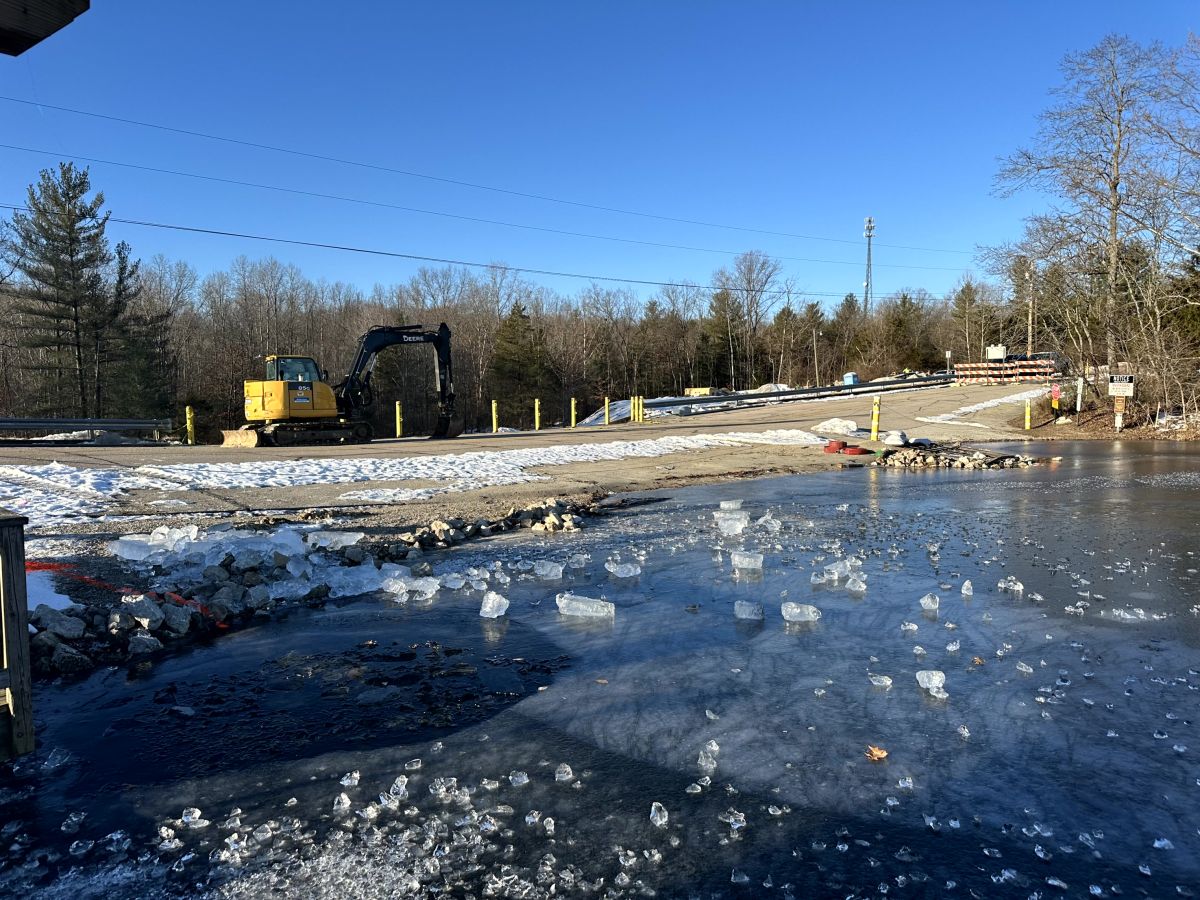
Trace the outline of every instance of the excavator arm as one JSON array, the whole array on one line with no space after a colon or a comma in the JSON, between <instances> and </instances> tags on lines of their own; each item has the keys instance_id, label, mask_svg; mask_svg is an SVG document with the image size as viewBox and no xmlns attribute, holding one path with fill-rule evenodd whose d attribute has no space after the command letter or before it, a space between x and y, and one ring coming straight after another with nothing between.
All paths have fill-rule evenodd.
<instances>
[{"instance_id":1,"label":"excavator arm","mask_svg":"<svg viewBox=\"0 0 1200 900\"><path fill-rule=\"evenodd\" d=\"M442 322L437 329L429 329L422 325L374 326L361 337L355 357L346 378L334 388L340 413L349 418L363 418L375 399L372 381L373 371L379 353L386 348L399 344L429 343L433 345L435 352L435 374L438 396L438 416L432 438L455 437L462 432L462 423L456 413L450 344L451 340L450 328Z\"/></svg>"}]
</instances>

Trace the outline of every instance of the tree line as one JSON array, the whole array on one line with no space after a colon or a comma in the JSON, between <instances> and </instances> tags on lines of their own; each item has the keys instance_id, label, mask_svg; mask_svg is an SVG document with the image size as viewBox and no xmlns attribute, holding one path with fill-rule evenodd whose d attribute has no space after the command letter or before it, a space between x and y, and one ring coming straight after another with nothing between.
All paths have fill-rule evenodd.
<instances>
[{"instance_id":1,"label":"tree line","mask_svg":"<svg viewBox=\"0 0 1200 900\"><path fill-rule=\"evenodd\" d=\"M1052 208L1029 218L1020 240L979 251L987 279L964 275L946 298L916 287L887 295L867 309L853 292L831 305L806 295L773 258L756 250L741 253L703 285L680 281L643 298L627 288L592 282L571 295L549 289L504 266L421 268L403 283L367 287L309 279L295 265L238 256L226 270L201 274L185 260L137 260L127 243L109 244L103 193L93 193L90 173L67 162L39 174L22 211L0 226L0 415L175 417L191 404L210 433L242 422L242 380L261 376L268 353L311 355L336 379L349 364L359 335L372 325L446 321L452 329L456 395L468 428L488 428L492 400L497 400L503 425L529 427L534 397L542 399L544 422L566 421L572 397L587 414L609 397L677 395L692 385L741 390L774 383L801 386L837 381L848 370L866 379L906 370L940 370L947 359L983 361L988 345L1061 353L1078 372L1135 371L1143 411L1160 405L1194 412L1200 359L1200 261L1196 229L1200 216L1200 41L1169 49L1110 35L1089 51L1067 56L1053 105L1041 115L1035 142L1006 159L996 181L1002 193L1034 185L1055 199ZM429 348L398 348L383 355L376 370L378 431L387 433L392 399L404 402L406 424L416 433L432 426L434 380Z\"/></svg>"}]
</instances>

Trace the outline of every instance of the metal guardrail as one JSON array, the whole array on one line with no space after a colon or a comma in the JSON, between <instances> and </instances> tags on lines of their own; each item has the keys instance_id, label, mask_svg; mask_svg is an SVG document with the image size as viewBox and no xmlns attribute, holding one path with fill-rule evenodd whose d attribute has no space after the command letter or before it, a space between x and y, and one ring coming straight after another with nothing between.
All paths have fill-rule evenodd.
<instances>
[{"instance_id":1,"label":"metal guardrail","mask_svg":"<svg viewBox=\"0 0 1200 900\"><path fill-rule=\"evenodd\" d=\"M735 403L750 400L781 400L828 397L878 393L907 388L951 384L955 378L950 375L932 375L846 385L796 389L784 391L734 394L652 400L644 400L645 409L663 409L677 407Z\"/></svg>"},{"instance_id":2,"label":"metal guardrail","mask_svg":"<svg viewBox=\"0 0 1200 900\"><path fill-rule=\"evenodd\" d=\"M0 509L0 652L0 740L0 761L34 751L34 735L24 545L24 528L28 519Z\"/></svg>"},{"instance_id":3,"label":"metal guardrail","mask_svg":"<svg viewBox=\"0 0 1200 900\"><path fill-rule=\"evenodd\" d=\"M0 430L15 431L65 431L76 430L99 431L170 431L174 425L171 419L72 419L56 418L30 419L2 418L0 422Z\"/></svg>"}]
</instances>

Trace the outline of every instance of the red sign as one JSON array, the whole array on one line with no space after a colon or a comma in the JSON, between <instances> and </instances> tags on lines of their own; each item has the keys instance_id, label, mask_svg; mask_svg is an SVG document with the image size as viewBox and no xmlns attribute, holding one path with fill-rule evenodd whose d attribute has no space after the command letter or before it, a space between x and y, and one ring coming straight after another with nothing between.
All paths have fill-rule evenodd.
<instances>
[{"instance_id":1,"label":"red sign","mask_svg":"<svg viewBox=\"0 0 1200 900\"><path fill-rule=\"evenodd\" d=\"M1061 385L1057 384L1052 385L1051 393L1052 399L1056 400L1061 399L1062 392Z\"/></svg>"}]
</instances>

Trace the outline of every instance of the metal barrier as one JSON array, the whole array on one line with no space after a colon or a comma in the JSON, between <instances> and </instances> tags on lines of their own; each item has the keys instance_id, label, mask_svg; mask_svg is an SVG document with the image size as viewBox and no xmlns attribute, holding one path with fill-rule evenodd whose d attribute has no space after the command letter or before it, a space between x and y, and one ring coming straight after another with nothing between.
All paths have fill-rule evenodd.
<instances>
[{"instance_id":1,"label":"metal barrier","mask_svg":"<svg viewBox=\"0 0 1200 900\"><path fill-rule=\"evenodd\" d=\"M5 418L0 420L0 430L15 431L65 431L76 430L99 431L169 431L174 427L171 419L91 419L31 418L25 419Z\"/></svg>"},{"instance_id":2,"label":"metal barrier","mask_svg":"<svg viewBox=\"0 0 1200 900\"><path fill-rule=\"evenodd\" d=\"M34 738L24 543L24 528L28 519L0 509L0 644L3 666L0 670L0 761L34 751Z\"/></svg>"},{"instance_id":3,"label":"metal barrier","mask_svg":"<svg viewBox=\"0 0 1200 900\"><path fill-rule=\"evenodd\" d=\"M826 387L805 388L774 392L747 393L650 400L644 400L644 409L662 409L685 406L738 403L745 401L806 399L876 393L914 388L947 385L953 382L953 375L932 375L848 385L838 385Z\"/></svg>"}]
</instances>

